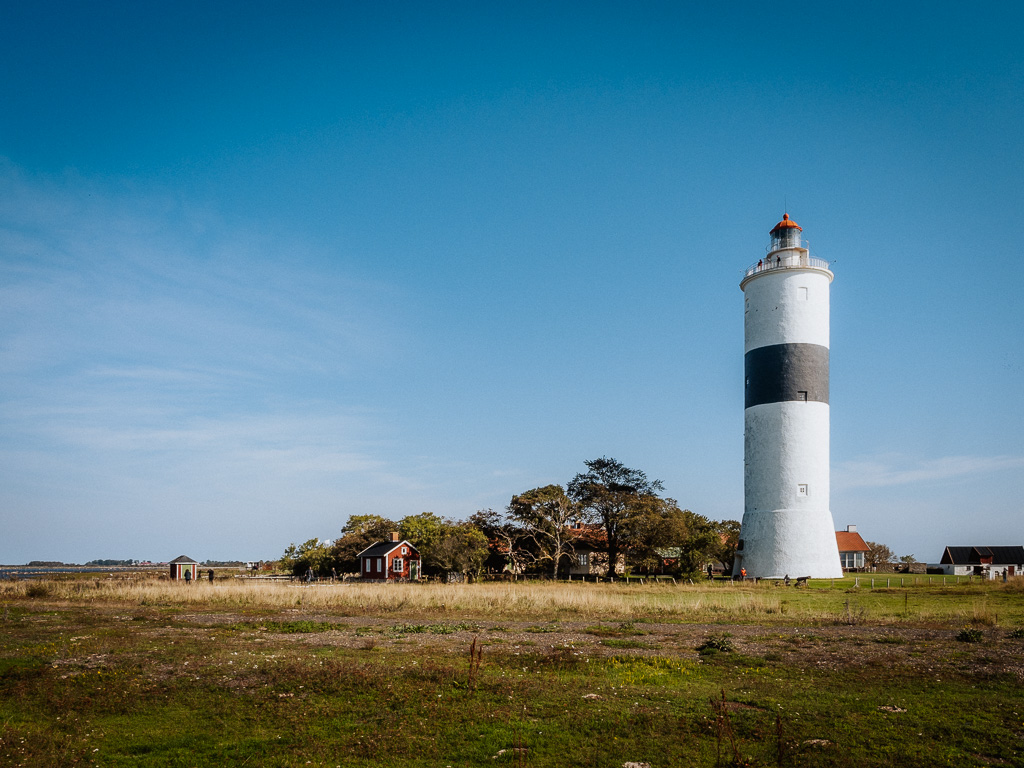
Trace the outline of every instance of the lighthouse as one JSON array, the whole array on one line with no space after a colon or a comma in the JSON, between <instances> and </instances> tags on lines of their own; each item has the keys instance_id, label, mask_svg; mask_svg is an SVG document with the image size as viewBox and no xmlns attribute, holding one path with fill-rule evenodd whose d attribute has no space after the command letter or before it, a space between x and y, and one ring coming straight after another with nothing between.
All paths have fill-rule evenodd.
<instances>
[{"instance_id":1,"label":"lighthouse","mask_svg":"<svg viewBox=\"0 0 1024 768\"><path fill-rule=\"evenodd\" d=\"M826 261L811 257L801 238L802 228L786 214L771 231L767 255L747 269L740 285L744 294L745 366L744 510L733 575L745 570L747 577L842 577L842 573L830 504L830 421L829 388L830 286L834 276Z\"/></svg>"}]
</instances>

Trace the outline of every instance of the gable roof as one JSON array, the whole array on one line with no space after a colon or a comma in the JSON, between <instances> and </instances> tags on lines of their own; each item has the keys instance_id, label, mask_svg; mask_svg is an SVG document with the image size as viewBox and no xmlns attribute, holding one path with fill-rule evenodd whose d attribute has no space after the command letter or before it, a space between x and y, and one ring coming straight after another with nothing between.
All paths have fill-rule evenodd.
<instances>
[{"instance_id":1,"label":"gable roof","mask_svg":"<svg viewBox=\"0 0 1024 768\"><path fill-rule=\"evenodd\" d=\"M168 562L170 564L185 563L194 564L198 564L198 562L187 556L182 555Z\"/></svg>"},{"instance_id":2,"label":"gable roof","mask_svg":"<svg viewBox=\"0 0 1024 768\"><path fill-rule=\"evenodd\" d=\"M946 546L939 564L968 565L980 565L983 558L990 564L1024 564L1024 546Z\"/></svg>"},{"instance_id":3,"label":"gable roof","mask_svg":"<svg viewBox=\"0 0 1024 768\"><path fill-rule=\"evenodd\" d=\"M414 552L418 554L416 547L406 540L398 542L388 541L380 542L376 542L359 554L358 557L376 557L385 556L402 546L407 546Z\"/></svg>"},{"instance_id":4,"label":"gable roof","mask_svg":"<svg viewBox=\"0 0 1024 768\"><path fill-rule=\"evenodd\" d=\"M838 549L841 552L868 552L869 548L859 533L847 531L835 531Z\"/></svg>"}]
</instances>

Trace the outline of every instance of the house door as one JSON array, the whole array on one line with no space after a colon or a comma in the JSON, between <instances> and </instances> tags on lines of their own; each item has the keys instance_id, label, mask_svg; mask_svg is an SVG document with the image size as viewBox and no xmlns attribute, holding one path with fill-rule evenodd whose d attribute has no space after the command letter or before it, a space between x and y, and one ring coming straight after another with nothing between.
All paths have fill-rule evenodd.
<instances>
[{"instance_id":1,"label":"house door","mask_svg":"<svg viewBox=\"0 0 1024 768\"><path fill-rule=\"evenodd\" d=\"M417 580L419 576L419 562L414 560L409 562L409 576L410 580Z\"/></svg>"}]
</instances>

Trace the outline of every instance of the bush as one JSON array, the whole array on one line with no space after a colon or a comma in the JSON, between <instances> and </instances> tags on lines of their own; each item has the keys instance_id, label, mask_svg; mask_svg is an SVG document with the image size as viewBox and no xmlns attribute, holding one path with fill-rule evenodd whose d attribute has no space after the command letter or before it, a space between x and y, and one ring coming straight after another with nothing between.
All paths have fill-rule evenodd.
<instances>
[{"instance_id":1,"label":"bush","mask_svg":"<svg viewBox=\"0 0 1024 768\"><path fill-rule=\"evenodd\" d=\"M27 597L33 598L48 597L50 594L50 588L48 584L42 583L32 583L27 588L25 593Z\"/></svg>"},{"instance_id":2,"label":"bush","mask_svg":"<svg viewBox=\"0 0 1024 768\"><path fill-rule=\"evenodd\" d=\"M956 640L961 642L974 643L981 642L984 636L983 630L971 627L965 627L956 635Z\"/></svg>"},{"instance_id":3,"label":"bush","mask_svg":"<svg viewBox=\"0 0 1024 768\"><path fill-rule=\"evenodd\" d=\"M732 652L734 649L734 645L728 634L721 634L723 635L711 636L695 649L702 655L713 655L719 652Z\"/></svg>"},{"instance_id":4,"label":"bush","mask_svg":"<svg viewBox=\"0 0 1024 768\"><path fill-rule=\"evenodd\" d=\"M1009 633L1009 638L1020 639L1024 639L1024 628L1016 628Z\"/></svg>"}]
</instances>

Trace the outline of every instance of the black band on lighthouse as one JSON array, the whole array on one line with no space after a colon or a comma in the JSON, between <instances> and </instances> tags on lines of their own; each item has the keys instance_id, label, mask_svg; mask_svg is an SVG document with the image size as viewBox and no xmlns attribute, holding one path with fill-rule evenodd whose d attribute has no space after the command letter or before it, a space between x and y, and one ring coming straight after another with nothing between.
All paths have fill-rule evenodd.
<instances>
[{"instance_id":1,"label":"black band on lighthouse","mask_svg":"<svg viewBox=\"0 0 1024 768\"><path fill-rule=\"evenodd\" d=\"M820 345L800 343L765 346L751 350L745 356L745 408L767 403L797 401L829 402L829 348Z\"/></svg>"}]
</instances>

